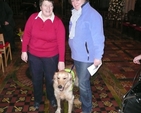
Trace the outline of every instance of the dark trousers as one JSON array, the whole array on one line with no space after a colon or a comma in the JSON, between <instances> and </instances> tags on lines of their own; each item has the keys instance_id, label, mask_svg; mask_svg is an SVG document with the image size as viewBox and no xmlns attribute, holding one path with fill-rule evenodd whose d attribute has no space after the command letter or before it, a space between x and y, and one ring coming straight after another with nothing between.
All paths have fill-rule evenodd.
<instances>
[{"instance_id":1,"label":"dark trousers","mask_svg":"<svg viewBox=\"0 0 141 113\"><path fill-rule=\"evenodd\" d=\"M32 79L34 91L34 101L40 103L42 101L43 89L43 82L45 77L45 82L47 97L49 101L55 100L53 85L53 78L54 74L57 70L58 64L58 55L57 55L53 57L45 58L37 57L33 55L32 56L29 52L29 60L28 58L29 63L29 67L32 75Z\"/></svg>"},{"instance_id":2,"label":"dark trousers","mask_svg":"<svg viewBox=\"0 0 141 113\"><path fill-rule=\"evenodd\" d=\"M9 42L11 46L12 49L14 49L15 45L14 32L14 28L10 25L6 25L4 26L5 25L1 26L1 30L0 31L3 33L5 42Z\"/></svg>"}]
</instances>

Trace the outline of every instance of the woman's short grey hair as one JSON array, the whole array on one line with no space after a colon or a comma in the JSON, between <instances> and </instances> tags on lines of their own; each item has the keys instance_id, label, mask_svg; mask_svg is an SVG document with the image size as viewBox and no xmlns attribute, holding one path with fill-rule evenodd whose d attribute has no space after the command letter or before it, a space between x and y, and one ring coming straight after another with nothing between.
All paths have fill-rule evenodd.
<instances>
[{"instance_id":1,"label":"woman's short grey hair","mask_svg":"<svg viewBox=\"0 0 141 113\"><path fill-rule=\"evenodd\" d=\"M43 1L48 1L52 3L53 4L54 4L54 0L39 0L39 6L42 6Z\"/></svg>"}]
</instances>

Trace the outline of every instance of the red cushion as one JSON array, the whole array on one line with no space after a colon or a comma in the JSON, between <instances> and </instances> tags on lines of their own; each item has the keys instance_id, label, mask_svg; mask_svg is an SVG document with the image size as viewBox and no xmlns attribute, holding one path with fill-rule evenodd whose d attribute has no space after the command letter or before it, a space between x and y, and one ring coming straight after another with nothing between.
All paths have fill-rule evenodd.
<instances>
[{"instance_id":1,"label":"red cushion","mask_svg":"<svg viewBox=\"0 0 141 113\"><path fill-rule=\"evenodd\" d=\"M5 44L6 45L0 44L0 48L3 49L3 47L7 47L9 43L10 42L6 42Z\"/></svg>"},{"instance_id":2,"label":"red cushion","mask_svg":"<svg viewBox=\"0 0 141 113\"><path fill-rule=\"evenodd\" d=\"M6 42L5 45L5 47L7 47L9 43L10 42Z\"/></svg>"}]
</instances>

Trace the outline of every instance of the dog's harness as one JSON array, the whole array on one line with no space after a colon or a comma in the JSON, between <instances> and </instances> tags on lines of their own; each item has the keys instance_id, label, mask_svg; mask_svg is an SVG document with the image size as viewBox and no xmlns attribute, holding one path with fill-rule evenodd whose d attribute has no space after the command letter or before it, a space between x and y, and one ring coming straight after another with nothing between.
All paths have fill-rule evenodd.
<instances>
[{"instance_id":1,"label":"dog's harness","mask_svg":"<svg viewBox=\"0 0 141 113\"><path fill-rule=\"evenodd\" d=\"M75 76L74 72L70 69L65 69L66 72L71 73L73 82L75 81Z\"/></svg>"},{"instance_id":2,"label":"dog's harness","mask_svg":"<svg viewBox=\"0 0 141 113\"><path fill-rule=\"evenodd\" d=\"M70 68L72 69L65 69L66 72L71 73L72 77L73 85L72 84L72 89L71 89L72 91L75 79L75 75L73 70L74 66L74 65Z\"/></svg>"}]
</instances>

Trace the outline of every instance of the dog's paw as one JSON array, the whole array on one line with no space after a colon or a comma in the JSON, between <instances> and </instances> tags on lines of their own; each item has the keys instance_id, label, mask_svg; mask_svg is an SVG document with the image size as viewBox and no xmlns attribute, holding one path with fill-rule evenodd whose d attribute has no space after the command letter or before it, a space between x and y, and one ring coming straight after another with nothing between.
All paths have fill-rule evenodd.
<instances>
[{"instance_id":1,"label":"dog's paw","mask_svg":"<svg viewBox=\"0 0 141 113\"><path fill-rule=\"evenodd\" d=\"M74 101L74 106L77 108L81 108L81 101L77 98L75 98Z\"/></svg>"},{"instance_id":2,"label":"dog's paw","mask_svg":"<svg viewBox=\"0 0 141 113\"><path fill-rule=\"evenodd\" d=\"M54 112L57 113L61 113L61 109L60 108L56 108L58 109Z\"/></svg>"}]
</instances>

